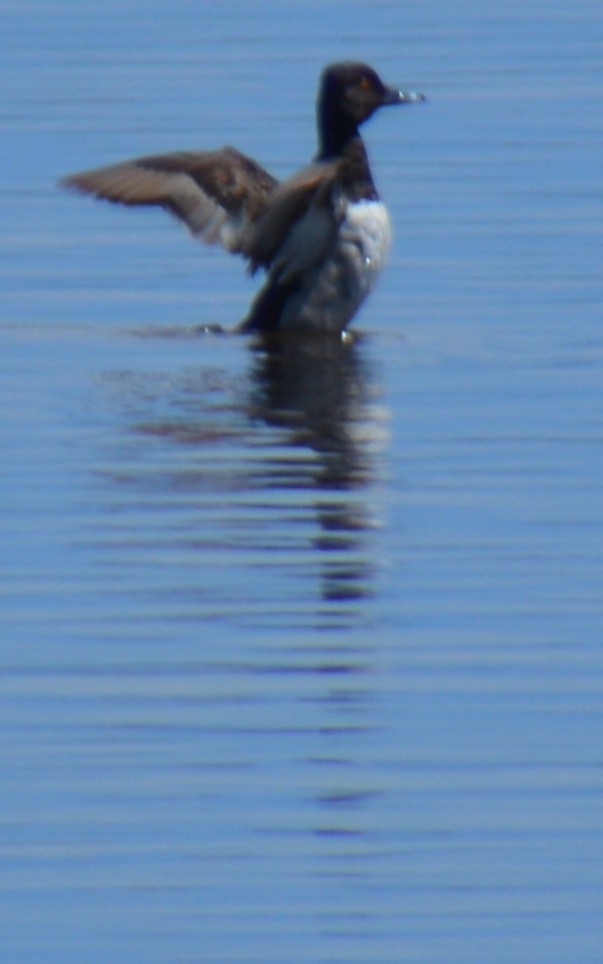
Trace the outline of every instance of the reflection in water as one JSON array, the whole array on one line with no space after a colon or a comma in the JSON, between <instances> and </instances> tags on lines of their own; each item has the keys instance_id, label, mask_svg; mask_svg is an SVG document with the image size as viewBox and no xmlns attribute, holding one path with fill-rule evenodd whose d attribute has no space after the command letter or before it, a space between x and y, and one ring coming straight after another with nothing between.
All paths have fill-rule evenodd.
<instances>
[{"instance_id":1,"label":"reflection in water","mask_svg":"<svg viewBox=\"0 0 603 964\"><path fill-rule=\"evenodd\" d=\"M313 454L311 459L290 459L284 467L277 452L267 452L254 480L261 490L273 487L300 491L311 506L317 526L312 540L314 565L320 576L321 597L328 617L321 626L349 625L351 613L356 624L362 612L362 599L370 594L374 576L373 547L369 534L376 524L367 496L376 474L376 449L382 440L383 420L378 420L374 399L377 391L360 342L318 336L311 339L290 338L256 346L252 372L251 414L268 426L278 427L281 447ZM323 684L314 756L297 760L300 767L309 767L314 805L311 832L320 842L314 874L317 884L325 886L325 905L317 910L317 925L326 940L339 934L351 938L372 933L378 926L377 918L354 900L333 914L332 889L374 887L377 870L374 859L375 838L370 829L370 809L380 794L362 761L375 724L371 635L357 649L331 645L327 664L316 661L312 671Z\"/></svg>"},{"instance_id":2,"label":"reflection in water","mask_svg":"<svg viewBox=\"0 0 603 964\"><path fill-rule=\"evenodd\" d=\"M273 465L266 465L265 484L309 489L320 530L312 541L317 550L321 573L322 598L333 603L359 599L369 594L373 569L365 534L376 524L363 491L374 479L375 444L380 439L374 412L370 405L372 391L368 369L356 339L343 340L321 335L310 338L294 335L257 346L253 376L252 412L267 423L285 430L284 437L288 445L309 450L316 457L312 463L299 460L288 465L286 476L273 476Z\"/></svg>"},{"instance_id":3,"label":"reflection in water","mask_svg":"<svg viewBox=\"0 0 603 964\"><path fill-rule=\"evenodd\" d=\"M330 944L378 934L379 917L362 897L375 888L382 866L383 845L376 842L374 813L382 804L383 789L370 757L381 727L376 669L380 662L371 603L376 573L376 522L372 505L384 432L376 380L366 357L366 343L322 339L254 345L250 355L242 339L221 339L195 354L206 363L158 371L112 374L103 387L111 387L125 431L117 441L112 428L106 472L102 570L119 586L120 613L113 623L124 625L124 650L129 653L131 633L140 631L142 640L160 640L167 668L157 684L168 692L181 674L187 698L175 701L175 713L195 739L161 727L163 703L144 705L145 718L155 721L159 734L211 791L217 809L183 795L182 805L196 815L194 846L203 859L203 879L222 880L221 853L251 854L268 928L282 926L272 915L274 879L281 879L290 895L310 881L318 896L309 912L321 940ZM224 901L248 907L246 863L240 893L229 884ZM158 769L161 786L167 774Z\"/></svg>"},{"instance_id":4,"label":"reflection in water","mask_svg":"<svg viewBox=\"0 0 603 964\"><path fill-rule=\"evenodd\" d=\"M314 481L318 488L349 488L370 479L370 460L360 443L358 428L364 419L368 398L367 367L360 354L357 340L343 340L317 335L311 339L292 336L257 346L256 365L253 375L256 386L256 411L269 423L287 427L297 435L297 444L306 444L322 456Z\"/></svg>"},{"instance_id":5,"label":"reflection in water","mask_svg":"<svg viewBox=\"0 0 603 964\"><path fill-rule=\"evenodd\" d=\"M246 625L330 627L357 625L364 620L364 605L373 593L376 520L369 493L376 476L377 454L383 438L383 417L374 401L378 390L359 342L320 337L309 339L289 338L253 346L250 371L241 378L221 367L187 368L171 374L118 373L110 380L128 424L129 450L119 449L120 465L109 470L113 481L127 482L128 511L138 502L137 510L161 510L160 518L141 520L146 540L154 539L154 552L187 550L200 578L208 593L220 568L228 570L205 608ZM187 510L186 524L177 524L176 509ZM241 340L228 341L240 360Z\"/></svg>"}]
</instances>

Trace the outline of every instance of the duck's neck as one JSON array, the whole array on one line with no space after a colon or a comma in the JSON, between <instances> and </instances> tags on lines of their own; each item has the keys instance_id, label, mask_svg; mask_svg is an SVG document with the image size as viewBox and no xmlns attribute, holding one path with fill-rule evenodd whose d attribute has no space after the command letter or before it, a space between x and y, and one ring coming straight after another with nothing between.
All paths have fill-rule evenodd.
<instances>
[{"instance_id":1,"label":"duck's neck","mask_svg":"<svg viewBox=\"0 0 603 964\"><path fill-rule=\"evenodd\" d=\"M357 127L351 125L348 130L340 120L335 120L329 121L323 117L319 117L318 124L318 158L322 161L326 161L336 157L343 153L347 144L356 138L360 139Z\"/></svg>"},{"instance_id":2,"label":"duck's neck","mask_svg":"<svg viewBox=\"0 0 603 964\"><path fill-rule=\"evenodd\" d=\"M316 158L319 161L336 163L338 171L338 180L346 194L352 200L368 200L377 199L378 195L372 178L366 149L362 139L356 130L354 136L339 144L336 150L326 148L323 140Z\"/></svg>"},{"instance_id":3,"label":"duck's neck","mask_svg":"<svg viewBox=\"0 0 603 964\"><path fill-rule=\"evenodd\" d=\"M343 154L347 145L352 141L360 139L357 124L339 111L331 109L327 100L319 104L317 115L319 149L317 157L321 160L333 159Z\"/></svg>"}]
</instances>

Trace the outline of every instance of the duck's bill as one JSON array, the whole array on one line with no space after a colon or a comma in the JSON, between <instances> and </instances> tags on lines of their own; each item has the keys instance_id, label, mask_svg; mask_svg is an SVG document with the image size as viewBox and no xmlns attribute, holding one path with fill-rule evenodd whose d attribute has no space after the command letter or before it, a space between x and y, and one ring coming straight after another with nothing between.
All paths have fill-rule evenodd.
<instances>
[{"instance_id":1,"label":"duck's bill","mask_svg":"<svg viewBox=\"0 0 603 964\"><path fill-rule=\"evenodd\" d=\"M419 103L425 101L426 97L423 93L409 90L398 90L390 87L387 92L386 104L406 104Z\"/></svg>"}]
</instances>

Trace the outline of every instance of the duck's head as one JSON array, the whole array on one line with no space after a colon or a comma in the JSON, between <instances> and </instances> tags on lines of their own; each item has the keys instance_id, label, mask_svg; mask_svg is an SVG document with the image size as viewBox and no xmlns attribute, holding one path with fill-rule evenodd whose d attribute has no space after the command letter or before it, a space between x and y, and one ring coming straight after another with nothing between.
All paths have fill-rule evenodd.
<instances>
[{"instance_id":1,"label":"duck's head","mask_svg":"<svg viewBox=\"0 0 603 964\"><path fill-rule=\"evenodd\" d=\"M425 99L423 94L410 91L402 91L386 85L373 68L363 62L342 62L325 67L321 77L317 109L320 141L323 148L322 155L337 152L349 138L355 135L359 126L363 123L379 108L383 106L419 102Z\"/></svg>"}]
</instances>

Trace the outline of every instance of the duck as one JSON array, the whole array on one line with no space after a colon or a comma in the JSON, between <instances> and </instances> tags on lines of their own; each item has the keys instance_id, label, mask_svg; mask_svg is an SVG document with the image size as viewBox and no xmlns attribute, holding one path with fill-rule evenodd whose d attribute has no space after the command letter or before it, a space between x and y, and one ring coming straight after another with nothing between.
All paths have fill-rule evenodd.
<instances>
[{"instance_id":1,"label":"duck","mask_svg":"<svg viewBox=\"0 0 603 964\"><path fill-rule=\"evenodd\" d=\"M426 99L423 94L386 85L373 67L363 62L348 61L327 65L321 73L316 108L318 147L312 163L281 182L256 161L230 145L217 150L187 150L142 157L66 176L61 182L64 187L125 206L158 206L170 212L198 239L246 258L251 274L264 269L266 278L237 331L264 334L291 330L343 334L374 285L386 260L392 234L389 214L376 189L360 127L381 107L417 103Z\"/></svg>"}]
</instances>

